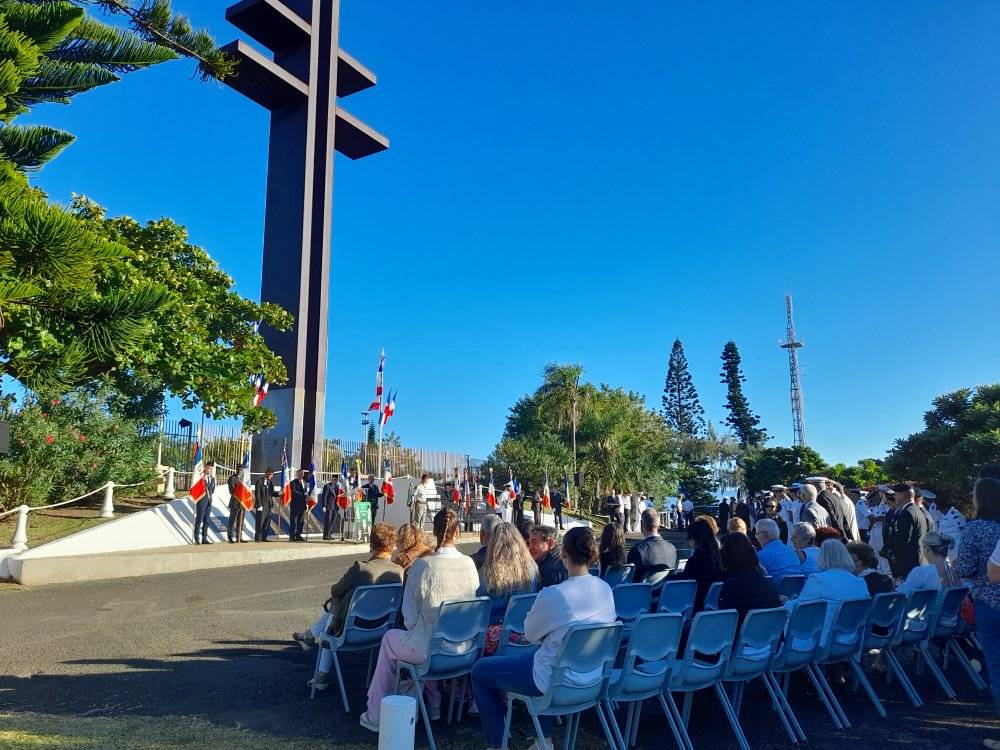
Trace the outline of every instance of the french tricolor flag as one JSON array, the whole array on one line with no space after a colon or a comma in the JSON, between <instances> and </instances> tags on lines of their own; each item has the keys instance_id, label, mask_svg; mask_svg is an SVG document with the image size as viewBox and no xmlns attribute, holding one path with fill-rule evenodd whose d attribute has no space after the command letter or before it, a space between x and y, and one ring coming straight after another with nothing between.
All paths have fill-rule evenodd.
<instances>
[{"instance_id":1,"label":"french tricolor flag","mask_svg":"<svg viewBox=\"0 0 1000 750\"><path fill-rule=\"evenodd\" d=\"M254 386L255 392L252 403L254 407L259 407L266 397L269 389L269 384L262 374L258 374L251 380Z\"/></svg>"},{"instance_id":2,"label":"french tricolor flag","mask_svg":"<svg viewBox=\"0 0 1000 750\"><path fill-rule=\"evenodd\" d=\"M251 487L250 472L250 455L248 451L245 455L239 468L238 479L235 489L237 499L245 509L250 510L253 506L253 491Z\"/></svg>"},{"instance_id":3,"label":"french tricolor flag","mask_svg":"<svg viewBox=\"0 0 1000 750\"><path fill-rule=\"evenodd\" d=\"M491 508L496 508L496 496L494 483L492 470L491 468L486 500L487 505Z\"/></svg>"},{"instance_id":4,"label":"french tricolor flag","mask_svg":"<svg viewBox=\"0 0 1000 750\"><path fill-rule=\"evenodd\" d=\"M190 490L190 496L193 502L198 502L206 496L207 489L204 477L204 468L202 454L200 444L196 443L194 457L194 468L192 474L192 482Z\"/></svg>"},{"instance_id":5,"label":"french tricolor flag","mask_svg":"<svg viewBox=\"0 0 1000 750\"><path fill-rule=\"evenodd\" d=\"M385 358L385 353L383 349L380 356L377 373L376 384L376 393L374 399L369 407L368 411L381 411L382 402L381 399L383 392L383 381Z\"/></svg>"},{"instance_id":6,"label":"french tricolor flag","mask_svg":"<svg viewBox=\"0 0 1000 750\"><path fill-rule=\"evenodd\" d=\"M390 392L387 397L387 401L382 413L381 425L384 426L394 414L396 394L395 392Z\"/></svg>"},{"instance_id":7,"label":"french tricolor flag","mask_svg":"<svg viewBox=\"0 0 1000 750\"><path fill-rule=\"evenodd\" d=\"M287 455L284 449L281 456L280 499L280 503L282 507L286 507L290 504L291 496L291 491L289 477L289 471Z\"/></svg>"}]
</instances>

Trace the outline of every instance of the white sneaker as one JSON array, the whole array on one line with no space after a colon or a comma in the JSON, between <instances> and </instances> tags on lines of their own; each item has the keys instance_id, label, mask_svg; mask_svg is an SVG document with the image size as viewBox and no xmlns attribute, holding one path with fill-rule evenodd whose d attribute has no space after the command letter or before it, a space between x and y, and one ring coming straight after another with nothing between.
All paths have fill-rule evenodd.
<instances>
[{"instance_id":1,"label":"white sneaker","mask_svg":"<svg viewBox=\"0 0 1000 750\"><path fill-rule=\"evenodd\" d=\"M360 726L375 734L379 733L379 723L371 720L366 710L360 717Z\"/></svg>"}]
</instances>

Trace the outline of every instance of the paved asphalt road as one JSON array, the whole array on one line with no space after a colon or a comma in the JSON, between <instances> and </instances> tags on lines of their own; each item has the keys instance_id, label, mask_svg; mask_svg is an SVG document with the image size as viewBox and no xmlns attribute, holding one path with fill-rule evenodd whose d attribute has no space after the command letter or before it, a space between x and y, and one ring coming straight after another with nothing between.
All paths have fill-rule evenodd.
<instances>
[{"instance_id":1,"label":"paved asphalt road","mask_svg":"<svg viewBox=\"0 0 1000 750\"><path fill-rule=\"evenodd\" d=\"M132 579L0 590L0 713L13 714L15 729L19 712L42 712L58 716L131 717L195 716L219 726L261 731L283 738L305 738L374 747L374 737L356 724L364 693L364 660L349 655L345 660L353 712L345 717L333 690L310 702L305 684L312 672L313 656L290 644L290 633L312 622L331 585L353 559L327 558ZM841 691L855 729L838 733L805 684L796 684L792 700L814 747L854 749L873 747L944 749L981 747L982 737L1000 738L1000 724L991 717L985 694L977 694L954 668L950 673L960 694L957 702L947 702L926 674L916 681L928 704L923 710L912 709L896 686L877 681L876 688L884 697L891 718L882 721L862 695ZM743 721L753 748L785 747L789 744L759 690L751 689L744 704ZM713 696L705 694L695 704L691 734L697 747L732 748L736 744ZM476 720L457 726L436 726L440 748L482 748ZM654 705L645 710L638 744L645 749L674 746ZM594 719L584 721L579 747L601 747ZM425 745L418 729L418 745Z\"/></svg>"}]
</instances>

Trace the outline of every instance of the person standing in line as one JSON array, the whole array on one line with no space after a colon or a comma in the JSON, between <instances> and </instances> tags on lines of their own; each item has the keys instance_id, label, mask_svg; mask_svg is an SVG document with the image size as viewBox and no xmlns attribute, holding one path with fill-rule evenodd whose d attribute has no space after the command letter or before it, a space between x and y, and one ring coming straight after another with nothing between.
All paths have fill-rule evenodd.
<instances>
[{"instance_id":1,"label":"person standing in line","mask_svg":"<svg viewBox=\"0 0 1000 750\"><path fill-rule=\"evenodd\" d=\"M211 516L211 508L216 487L215 466L214 460L210 460L204 465L203 476L205 487L205 495L196 503L194 529L193 536L195 544L213 544L207 537L208 527Z\"/></svg>"},{"instance_id":2,"label":"person standing in line","mask_svg":"<svg viewBox=\"0 0 1000 750\"><path fill-rule=\"evenodd\" d=\"M811 484L806 484L800 488L799 493L803 503L800 514L800 518L801 522L811 524L814 529L831 525L831 517L829 513L822 505L817 502L818 493L816 487Z\"/></svg>"},{"instance_id":3,"label":"person standing in line","mask_svg":"<svg viewBox=\"0 0 1000 750\"><path fill-rule=\"evenodd\" d=\"M309 469L300 469L297 473L297 477L291 484L291 496L289 520L289 533L290 541L297 542L302 542L306 541L303 536L305 516L310 489L308 481L309 475Z\"/></svg>"},{"instance_id":4,"label":"person standing in line","mask_svg":"<svg viewBox=\"0 0 1000 750\"><path fill-rule=\"evenodd\" d=\"M324 540L333 540L335 522L340 510L336 502L337 496L337 484L333 479L329 479L323 486L320 493L319 503L324 513L323 536Z\"/></svg>"},{"instance_id":5,"label":"person standing in line","mask_svg":"<svg viewBox=\"0 0 1000 750\"><path fill-rule=\"evenodd\" d=\"M855 511L855 517L860 541L867 543L869 539L869 518L871 511L861 494L860 488L850 488L848 491L848 500L854 505Z\"/></svg>"},{"instance_id":6,"label":"person standing in line","mask_svg":"<svg viewBox=\"0 0 1000 750\"><path fill-rule=\"evenodd\" d=\"M623 531L626 535L630 532L632 515L631 514L632 504L631 500L632 496L629 490L625 490L619 497L619 506L621 515L623 519Z\"/></svg>"},{"instance_id":7,"label":"person standing in line","mask_svg":"<svg viewBox=\"0 0 1000 750\"><path fill-rule=\"evenodd\" d=\"M562 509L565 501L562 493L558 488L551 494L551 499L554 516L554 522L559 530L564 530L562 514Z\"/></svg>"},{"instance_id":8,"label":"person standing in line","mask_svg":"<svg viewBox=\"0 0 1000 750\"><path fill-rule=\"evenodd\" d=\"M621 523L620 510L619 512L618 498L615 489L611 487L609 495L605 498L605 509L608 515L610 523Z\"/></svg>"},{"instance_id":9,"label":"person standing in line","mask_svg":"<svg viewBox=\"0 0 1000 750\"><path fill-rule=\"evenodd\" d=\"M254 485L254 542L267 542L270 529L273 512L273 504L276 493L273 481L273 470L269 465L265 470L264 474Z\"/></svg>"},{"instance_id":10,"label":"person standing in line","mask_svg":"<svg viewBox=\"0 0 1000 750\"><path fill-rule=\"evenodd\" d=\"M530 503L533 516L534 524L537 525L541 524L541 496L540 491L536 489L532 496Z\"/></svg>"},{"instance_id":11,"label":"person standing in line","mask_svg":"<svg viewBox=\"0 0 1000 750\"><path fill-rule=\"evenodd\" d=\"M380 503L379 501L383 494L380 484L376 482L373 474L368 474L366 483L361 488L363 491L365 500L370 504L372 522L376 523Z\"/></svg>"},{"instance_id":12,"label":"person standing in line","mask_svg":"<svg viewBox=\"0 0 1000 750\"><path fill-rule=\"evenodd\" d=\"M427 503L430 496L430 487L433 487L433 481L428 473L422 474L420 483L415 488L411 502L410 515L410 522L422 530L424 527L427 509Z\"/></svg>"},{"instance_id":13,"label":"person standing in line","mask_svg":"<svg viewBox=\"0 0 1000 750\"><path fill-rule=\"evenodd\" d=\"M728 524L731 516L731 510L728 499L727 497L723 497L719 503L718 510L719 524L720 528L728 528Z\"/></svg>"},{"instance_id":14,"label":"person standing in line","mask_svg":"<svg viewBox=\"0 0 1000 750\"><path fill-rule=\"evenodd\" d=\"M750 504L747 499L738 499L735 504L735 508L733 512L733 516L742 519L748 530L753 527L753 523L751 519L751 509Z\"/></svg>"},{"instance_id":15,"label":"person standing in line","mask_svg":"<svg viewBox=\"0 0 1000 750\"><path fill-rule=\"evenodd\" d=\"M887 532L885 541L887 555L893 576L898 579L905 579L912 569L927 562L920 540L928 530L926 516L915 504L915 492L912 486L906 483L894 485L895 508L892 516L891 525Z\"/></svg>"},{"instance_id":16,"label":"person standing in line","mask_svg":"<svg viewBox=\"0 0 1000 750\"><path fill-rule=\"evenodd\" d=\"M632 533L636 532L640 521L639 516L641 512L640 505L640 494L632 492L629 497L630 501L630 525L629 529Z\"/></svg>"},{"instance_id":17,"label":"person standing in line","mask_svg":"<svg viewBox=\"0 0 1000 750\"><path fill-rule=\"evenodd\" d=\"M229 543L241 543L244 541L243 536L243 529L245 518L245 509L237 495L237 488L240 482L239 476L235 472L227 479L227 485L230 495L228 508L229 514L227 525L227 538Z\"/></svg>"}]
</instances>

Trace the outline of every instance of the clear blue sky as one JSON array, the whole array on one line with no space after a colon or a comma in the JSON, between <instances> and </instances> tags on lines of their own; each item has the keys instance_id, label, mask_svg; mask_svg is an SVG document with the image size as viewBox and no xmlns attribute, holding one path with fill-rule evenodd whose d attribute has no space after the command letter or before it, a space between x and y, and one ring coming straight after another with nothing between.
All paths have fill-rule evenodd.
<instances>
[{"instance_id":1,"label":"clear blue sky","mask_svg":"<svg viewBox=\"0 0 1000 750\"><path fill-rule=\"evenodd\" d=\"M567 3L376 2L343 0L341 45L378 74L379 85L343 103L393 140L390 151L356 163L337 157L327 434L358 437L360 411L370 400L378 348L388 351L387 386L400 389L395 427L408 445L487 454L499 436L509 404L536 386L546 361L580 361L590 379L638 390L658 407L671 342L681 337L709 417L725 418L719 356L726 339L735 338L743 355L748 397L778 445L791 443L787 358L776 346L784 333L784 293L794 292L800 332L808 441L831 461L882 455L896 436L915 431L935 394L997 379L1000 256L996 248L1000 218L1000 6L991 2ZM189 226L193 240L209 249L247 295L259 295L267 126L267 114L225 87L192 80L193 64L183 61L129 76L125 82L81 97L71 107L45 106L34 119L72 130L80 139L36 180L53 198L67 201L74 190L142 220L168 215ZM223 0L175 0L175 5L226 43L239 34L225 22Z\"/></svg>"}]
</instances>

